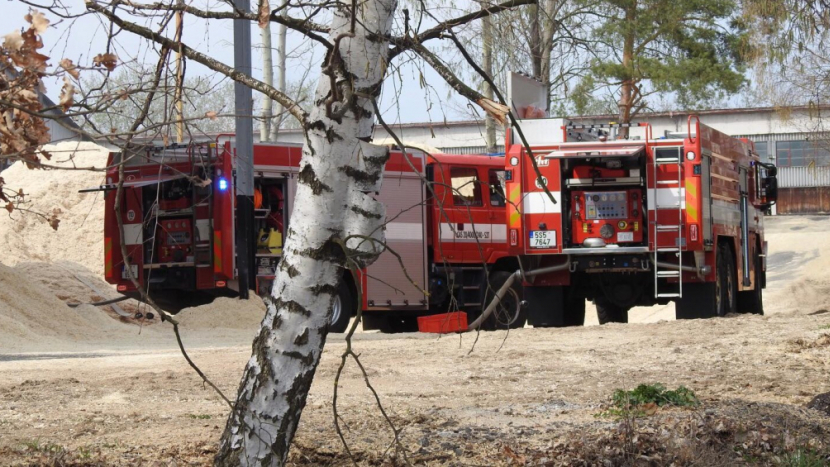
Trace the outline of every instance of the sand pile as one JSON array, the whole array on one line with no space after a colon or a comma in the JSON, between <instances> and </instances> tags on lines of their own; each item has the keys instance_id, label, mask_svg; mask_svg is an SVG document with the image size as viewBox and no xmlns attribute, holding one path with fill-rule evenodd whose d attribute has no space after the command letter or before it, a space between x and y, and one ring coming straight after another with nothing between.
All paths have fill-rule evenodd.
<instances>
[{"instance_id":1,"label":"sand pile","mask_svg":"<svg viewBox=\"0 0 830 467\"><path fill-rule=\"evenodd\" d=\"M220 329L245 330L258 330L266 310L264 303L259 297L253 295L250 300L241 300L234 298L221 297L206 305L185 309L178 313L176 317L182 329L195 330Z\"/></svg>"},{"instance_id":2,"label":"sand pile","mask_svg":"<svg viewBox=\"0 0 830 467\"><path fill-rule=\"evenodd\" d=\"M0 263L0 354L28 352L67 352L98 351L121 348L172 348L176 345L171 326L154 319L152 323L123 320L105 308L86 305L71 309L66 302L85 302L118 296L114 290L105 288L106 284L92 273L73 263L61 262L56 264L38 263L23 263L13 268ZM250 341L258 330L266 308L258 296L248 300L220 298L208 305L185 309L177 315L185 344L189 347L200 347L246 343ZM77 279L76 274L107 294L102 298ZM138 303L131 300L120 304L124 309L130 311L137 310ZM141 304L141 309L147 311L146 305Z\"/></svg>"},{"instance_id":3,"label":"sand pile","mask_svg":"<svg viewBox=\"0 0 830 467\"><path fill-rule=\"evenodd\" d=\"M71 261L82 265L99 276L103 274L103 221L104 209L102 192L78 193L80 189L101 185L104 181L104 173L81 170L30 170L20 161L1 172L7 187L16 191L22 188L27 195L25 208L33 211L50 213L56 208L61 210L59 228L55 232L42 218L29 213L15 212L8 216L0 216L0 254L4 263L13 266L21 262L36 261L54 262L60 260ZM64 142L44 148L54 156L48 164L67 168L78 167L104 168L109 150L96 144L87 142Z\"/></svg>"},{"instance_id":4,"label":"sand pile","mask_svg":"<svg viewBox=\"0 0 830 467\"><path fill-rule=\"evenodd\" d=\"M787 216L767 220L769 229L766 238L769 244L767 278L767 287L764 298L766 314L783 313L809 314L822 310L830 310L830 277L827 273L830 268L830 237L826 233L830 226L830 218L826 217Z\"/></svg>"},{"instance_id":5,"label":"sand pile","mask_svg":"<svg viewBox=\"0 0 830 467\"><path fill-rule=\"evenodd\" d=\"M14 269L29 279L37 281L58 298L66 303L91 303L121 297L112 285L107 283L98 275L79 264L67 261L59 261L54 263L34 262L17 263ZM116 303L125 312L133 315L138 311L148 311L148 305L131 299ZM108 306L99 308L110 313L114 317L118 317L117 311Z\"/></svg>"},{"instance_id":6,"label":"sand pile","mask_svg":"<svg viewBox=\"0 0 830 467\"><path fill-rule=\"evenodd\" d=\"M86 305L73 309L68 306L40 282L13 268L0 264L0 347L4 353L27 350L35 344L48 348L60 347L66 343L78 344L105 341L124 334L136 335L138 327L119 322L97 308Z\"/></svg>"}]
</instances>

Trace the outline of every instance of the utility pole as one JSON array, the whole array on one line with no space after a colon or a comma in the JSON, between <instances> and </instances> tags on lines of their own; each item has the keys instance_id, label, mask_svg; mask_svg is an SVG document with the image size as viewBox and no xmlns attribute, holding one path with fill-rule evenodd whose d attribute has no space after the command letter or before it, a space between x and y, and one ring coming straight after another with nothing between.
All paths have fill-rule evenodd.
<instances>
[{"instance_id":1,"label":"utility pole","mask_svg":"<svg viewBox=\"0 0 830 467\"><path fill-rule=\"evenodd\" d=\"M239 283L240 297L247 299L255 277L252 273L254 236L253 227L254 214L253 199L254 194L252 96L251 88L237 81L234 85L235 95L235 117L236 137L235 141L236 157L236 250L237 254L236 261ZM250 21L246 19L234 19L234 66L237 71L247 76L251 76L251 36ZM246 13L250 11L250 0L233 0L237 11Z\"/></svg>"}]
</instances>

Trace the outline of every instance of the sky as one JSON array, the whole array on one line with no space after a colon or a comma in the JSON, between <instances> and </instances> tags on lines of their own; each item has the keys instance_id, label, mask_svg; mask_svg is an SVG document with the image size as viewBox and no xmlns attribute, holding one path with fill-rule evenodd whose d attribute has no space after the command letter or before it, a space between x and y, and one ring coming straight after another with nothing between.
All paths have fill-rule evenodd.
<instances>
[{"instance_id":1,"label":"sky","mask_svg":"<svg viewBox=\"0 0 830 467\"><path fill-rule=\"evenodd\" d=\"M381 101L381 108L387 124L452 120L468 118L453 110L466 106L465 100L453 95L440 77L428 67L424 69L401 56L392 65L393 74L386 81ZM64 21L44 11L51 23L50 27L42 36L45 47L40 51L51 58L49 65L54 66L63 58L68 58L77 64L89 64L93 56L106 51L106 39L109 26L101 16L89 15ZM228 65L233 65L233 29L231 20L207 20L185 15L183 39L186 44ZM307 40L298 34L289 33L288 52L302 50L302 55L289 61L288 80L298 80L307 73L306 66L312 67L308 77L316 82L323 54L319 47L312 53L305 44ZM120 59L132 60L154 66L158 56L148 42L122 30L115 36L111 47ZM0 36L27 25L24 19L31 7L16 0L0 0L3 13L0 17ZM254 77L262 78L260 53L260 29L252 23L252 42L254 49L252 56ZM44 82L49 96L56 101L63 83L60 77L45 77ZM201 75L214 76L212 71L194 61L187 61L187 76ZM84 10L83 3L75 0L66 0L76 14ZM421 89L421 73L432 89ZM276 24L272 29L272 47L276 46ZM216 0L207 0L206 6L217 5Z\"/></svg>"}]
</instances>

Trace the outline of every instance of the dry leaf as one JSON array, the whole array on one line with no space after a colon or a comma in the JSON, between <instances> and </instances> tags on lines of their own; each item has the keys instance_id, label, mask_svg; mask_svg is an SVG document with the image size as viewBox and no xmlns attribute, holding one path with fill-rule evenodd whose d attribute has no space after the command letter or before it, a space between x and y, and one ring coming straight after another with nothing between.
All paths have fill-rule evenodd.
<instances>
[{"instance_id":1,"label":"dry leaf","mask_svg":"<svg viewBox=\"0 0 830 467\"><path fill-rule=\"evenodd\" d=\"M20 30L16 30L4 36L4 40L3 47L11 51L18 51L22 47L24 42Z\"/></svg>"},{"instance_id":2,"label":"dry leaf","mask_svg":"<svg viewBox=\"0 0 830 467\"><path fill-rule=\"evenodd\" d=\"M74 78L79 80L80 75L77 69L72 60L64 58L59 63L60 67L62 68Z\"/></svg>"},{"instance_id":3,"label":"dry leaf","mask_svg":"<svg viewBox=\"0 0 830 467\"><path fill-rule=\"evenodd\" d=\"M205 113L205 117L209 118L211 120L216 120L217 117L217 113L214 111L209 111Z\"/></svg>"},{"instance_id":4,"label":"dry leaf","mask_svg":"<svg viewBox=\"0 0 830 467\"><path fill-rule=\"evenodd\" d=\"M9 212L10 215L14 210L14 206L13 203L10 202L5 205L5 209Z\"/></svg>"},{"instance_id":5,"label":"dry leaf","mask_svg":"<svg viewBox=\"0 0 830 467\"><path fill-rule=\"evenodd\" d=\"M269 24L270 18L270 6L268 0L261 0L259 5L258 20L258 24L260 28L265 28Z\"/></svg>"},{"instance_id":6,"label":"dry leaf","mask_svg":"<svg viewBox=\"0 0 830 467\"><path fill-rule=\"evenodd\" d=\"M505 454L510 457L516 462L520 464L525 464L527 459L523 456L517 454L508 446L504 446L503 449L504 454Z\"/></svg>"},{"instance_id":7,"label":"dry leaf","mask_svg":"<svg viewBox=\"0 0 830 467\"><path fill-rule=\"evenodd\" d=\"M53 230L57 231L60 221L57 217L51 217L49 220L49 224L53 229Z\"/></svg>"},{"instance_id":8,"label":"dry leaf","mask_svg":"<svg viewBox=\"0 0 830 467\"><path fill-rule=\"evenodd\" d=\"M32 24L32 26L39 35L45 32L49 25L49 21L41 12L34 10L32 14L27 14L24 18L26 21Z\"/></svg>"},{"instance_id":9,"label":"dry leaf","mask_svg":"<svg viewBox=\"0 0 830 467\"><path fill-rule=\"evenodd\" d=\"M105 67L108 71L112 71L116 68L118 59L116 55L112 53L97 54L93 59L93 66L101 66Z\"/></svg>"},{"instance_id":10,"label":"dry leaf","mask_svg":"<svg viewBox=\"0 0 830 467\"><path fill-rule=\"evenodd\" d=\"M75 86L71 83L67 77L64 77L64 84L61 90L59 104L64 111L68 110L74 103Z\"/></svg>"},{"instance_id":11,"label":"dry leaf","mask_svg":"<svg viewBox=\"0 0 830 467\"><path fill-rule=\"evenodd\" d=\"M659 409L658 405L652 402L645 404L642 405L642 409L646 415L654 415Z\"/></svg>"},{"instance_id":12,"label":"dry leaf","mask_svg":"<svg viewBox=\"0 0 830 467\"><path fill-rule=\"evenodd\" d=\"M169 136L165 134L165 135L162 136L163 142L163 146L169 146Z\"/></svg>"}]
</instances>

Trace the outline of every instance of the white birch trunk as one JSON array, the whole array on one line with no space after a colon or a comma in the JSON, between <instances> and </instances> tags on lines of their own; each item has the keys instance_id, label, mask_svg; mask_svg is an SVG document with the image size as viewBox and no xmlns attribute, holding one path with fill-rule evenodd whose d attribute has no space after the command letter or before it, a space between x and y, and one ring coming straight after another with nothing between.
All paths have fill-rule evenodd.
<instances>
[{"instance_id":1,"label":"white birch trunk","mask_svg":"<svg viewBox=\"0 0 830 467\"><path fill-rule=\"evenodd\" d=\"M325 341L332 303L344 271L345 256L337 241L352 235L364 235L383 240L384 207L367 193L379 191L383 167L389 150L363 141L371 138L374 116L371 100L354 97L340 118L330 118L325 104L332 91L328 76L322 75L308 125L298 181L296 201L279 270L261 329L253 344L253 354L245 368L234 409L228 420L215 461L217 465L284 465ZM354 38L343 38L339 47L345 72L335 71L338 96L344 96L330 107L335 113L341 111L354 90L377 95L386 70L388 40L367 38L371 33L388 38L396 0L369 0L358 4L358 20ZM351 255L357 255L367 264L376 259L381 250L369 242L354 240L348 243ZM332 39L350 31L349 6L340 3L342 10L335 13L330 32Z\"/></svg>"},{"instance_id":2,"label":"white birch trunk","mask_svg":"<svg viewBox=\"0 0 830 467\"><path fill-rule=\"evenodd\" d=\"M266 26L260 29L261 35L262 56L263 76L263 82L268 86L273 86L273 64L271 46L271 27L269 21ZM269 140L271 130L272 108L272 100L267 96L263 96L263 100L262 119L260 123L260 141L264 142Z\"/></svg>"},{"instance_id":3,"label":"white birch trunk","mask_svg":"<svg viewBox=\"0 0 830 467\"><path fill-rule=\"evenodd\" d=\"M278 27L277 50L277 57L278 77L277 90L283 93L286 93L286 49L287 27L280 23ZM270 141L277 142L279 133L284 117L284 109L282 105L277 102L276 114L271 129ZM287 8L282 13L287 14Z\"/></svg>"}]
</instances>

